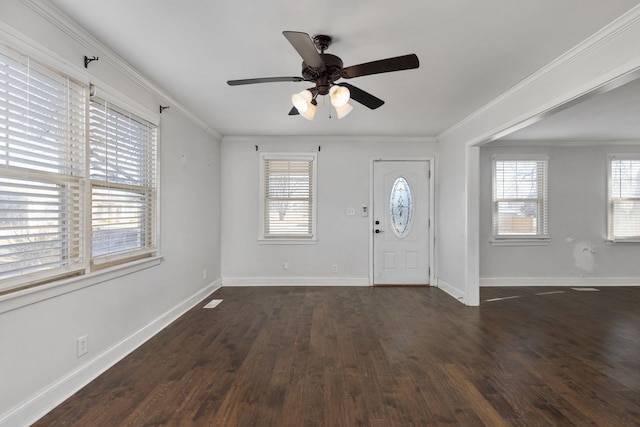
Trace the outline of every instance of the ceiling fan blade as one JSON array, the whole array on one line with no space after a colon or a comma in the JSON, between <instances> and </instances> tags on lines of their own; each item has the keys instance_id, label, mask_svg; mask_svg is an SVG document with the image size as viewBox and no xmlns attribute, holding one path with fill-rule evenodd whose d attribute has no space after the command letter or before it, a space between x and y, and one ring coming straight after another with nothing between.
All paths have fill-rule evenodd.
<instances>
[{"instance_id":1,"label":"ceiling fan blade","mask_svg":"<svg viewBox=\"0 0 640 427\"><path fill-rule=\"evenodd\" d=\"M266 78L257 78L249 79L231 80L227 81L228 85L232 86L252 84L259 83L284 82L300 82L305 80L301 77L268 77Z\"/></svg>"},{"instance_id":2,"label":"ceiling fan blade","mask_svg":"<svg viewBox=\"0 0 640 427\"><path fill-rule=\"evenodd\" d=\"M299 112L295 106L289 111L288 115L291 116L295 115L299 115Z\"/></svg>"},{"instance_id":3,"label":"ceiling fan blade","mask_svg":"<svg viewBox=\"0 0 640 427\"><path fill-rule=\"evenodd\" d=\"M313 41L307 33L291 31L283 31L283 34L302 58L307 66L323 70L325 69L325 65L314 44Z\"/></svg>"},{"instance_id":4,"label":"ceiling fan blade","mask_svg":"<svg viewBox=\"0 0 640 427\"><path fill-rule=\"evenodd\" d=\"M349 79L350 78L382 73L419 68L419 61L417 55L413 54L407 55L370 62L356 65L344 68L342 72L342 77Z\"/></svg>"},{"instance_id":5,"label":"ceiling fan blade","mask_svg":"<svg viewBox=\"0 0 640 427\"><path fill-rule=\"evenodd\" d=\"M350 84L342 82L340 82L339 85L344 86L348 88L350 92L350 98L354 100L371 109L375 109L383 105L384 101L374 96L369 93Z\"/></svg>"}]
</instances>

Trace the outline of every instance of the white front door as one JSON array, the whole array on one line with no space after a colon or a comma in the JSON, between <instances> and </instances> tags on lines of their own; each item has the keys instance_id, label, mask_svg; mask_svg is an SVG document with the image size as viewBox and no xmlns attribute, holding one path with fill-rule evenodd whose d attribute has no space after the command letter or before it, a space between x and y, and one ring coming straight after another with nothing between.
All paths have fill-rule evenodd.
<instances>
[{"instance_id":1,"label":"white front door","mask_svg":"<svg viewBox=\"0 0 640 427\"><path fill-rule=\"evenodd\" d=\"M429 162L425 160L375 160L373 167L373 265L374 285L429 284L429 279L429 182Z\"/></svg>"}]
</instances>

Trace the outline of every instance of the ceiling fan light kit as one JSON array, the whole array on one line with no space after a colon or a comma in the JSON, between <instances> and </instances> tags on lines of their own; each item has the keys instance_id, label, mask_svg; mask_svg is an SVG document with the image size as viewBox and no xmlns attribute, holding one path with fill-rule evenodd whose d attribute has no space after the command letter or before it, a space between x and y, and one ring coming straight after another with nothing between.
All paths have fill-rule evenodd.
<instances>
[{"instance_id":1,"label":"ceiling fan light kit","mask_svg":"<svg viewBox=\"0 0 640 427\"><path fill-rule=\"evenodd\" d=\"M300 115L304 118L310 121L313 121L316 113L317 107L314 103L310 103L306 111L305 112L301 112Z\"/></svg>"},{"instance_id":2,"label":"ceiling fan light kit","mask_svg":"<svg viewBox=\"0 0 640 427\"><path fill-rule=\"evenodd\" d=\"M292 103L300 113L306 112L311 104L311 102L313 99L313 95L310 90L304 90L300 92L293 94L291 98L292 99Z\"/></svg>"},{"instance_id":3,"label":"ceiling fan light kit","mask_svg":"<svg viewBox=\"0 0 640 427\"><path fill-rule=\"evenodd\" d=\"M350 93L349 89L343 86L335 85L331 87L329 94L330 94L331 103L335 108L340 107L344 105L349 101L350 97Z\"/></svg>"},{"instance_id":4,"label":"ceiling fan light kit","mask_svg":"<svg viewBox=\"0 0 640 427\"><path fill-rule=\"evenodd\" d=\"M331 105L335 108L338 119L343 118L353 110L353 106L347 102L351 99L373 110L383 105L384 101L361 89L346 83L335 84L341 78L350 79L356 77L419 68L419 61L416 55L412 54L365 63L343 68L343 61L337 56L325 53L326 49L331 45L332 37L325 35L317 35L312 38L306 33L284 30L283 34L302 58L302 77L272 77L236 80L227 81L228 85L233 86L261 83L278 82L295 82L306 81L314 83L314 87L295 93L290 97L294 106L288 115L300 115L309 121L314 119L317 104L316 99L318 95L329 95Z\"/></svg>"},{"instance_id":5,"label":"ceiling fan light kit","mask_svg":"<svg viewBox=\"0 0 640 427\"><path fill-rule=\"evenodd\" d=\"M350 113L353 109L352 105L348 103L345 103L345 104L339 107L335 107L338 119L340 119L344 117Z\"/></svg>"}]
</instances>

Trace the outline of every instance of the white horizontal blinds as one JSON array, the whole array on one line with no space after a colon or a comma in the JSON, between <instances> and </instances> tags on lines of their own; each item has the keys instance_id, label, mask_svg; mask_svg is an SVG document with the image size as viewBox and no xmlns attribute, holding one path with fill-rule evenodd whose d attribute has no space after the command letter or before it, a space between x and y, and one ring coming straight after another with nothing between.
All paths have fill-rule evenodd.
<instances>
[{"instance_id":1,"label":"white horizontal blinds","mask_svg":"<svg viewBox=\"0 0 640 427\"><path fill-rule=\"evenodd\" d=\"M640 239L640 159L618 159L612 158L610 166L611 175L610 180L610 239L627 239L631 238Z\"/></svg>"},{"instance_id":2,"label":"white horizontal blinds","mask_svg":"<svg viewBox=\"0 0 640 427\"><path fill-rule=\"evenodd\" d=\"M80 206L80 187L77 181L61 182L48 182L46 178L37 179L9 179L2 177L0 181L0 218L2 225L0 232L0 278L5 278L80 264L82 260L82 239L81 216L78 210Z\"/></svg>"},{"instance_id":3,"label":"white horizontal blinds","mask_svg":"<svg viewBox=\"0 0 640 427\"><path fill-rule=\"evenodd\" d=\"M494 213L493 217L494 237L548 237L547 160L495 160L494 199Z\"/></svg>"},{"instance_id":4,"label":"white horizontal blinds","mask_svg":"<svg viewBox=\"0 0 640 427\"><path fill-rule=\"evenodd\" d=\"M265 159L264 169L265 173L264 180L265 209L264 211L265 237L282 237L309 238L313 237L313 168L314 164L313 159Z\"/></svg>"},{"instance_id":5,"label":"white horizontal blinds","mask_svg":"<svg viewBox=\"0 0 640 427\"><path fill-rule=\"evenodd\" d=\"M83 263L83 219L81 186L85 167L85 129L84 86L64 76L58 74L8 49L0 48L0 280L24 275L22 283L70 271ZM5 280L0 289L10 287Z\"/></svg>"},{"instance_id":6,"label":"white horizontal blinds","mask_svg":"<svg viewBox=\"0 0 640 427\"><path fill-rule=\"evenodd\" d=\"M91 100L89 125L90 139L90 168L92 203L92 258L132 251L147 250L155 247L154 223L155 213L157 138L156 126L102 100L96 98Z\"/></svg>"}]
</instances>

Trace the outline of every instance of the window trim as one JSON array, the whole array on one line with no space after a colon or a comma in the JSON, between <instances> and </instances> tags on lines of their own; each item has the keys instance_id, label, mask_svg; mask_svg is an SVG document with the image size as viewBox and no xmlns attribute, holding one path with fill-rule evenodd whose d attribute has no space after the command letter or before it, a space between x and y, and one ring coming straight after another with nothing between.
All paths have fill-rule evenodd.
<instances>
[{"instance_id":1,"label":"window trim","mask_svg":"<svg viewBox=\"0 0 640 427\"><path fill-rule=\"evenodd\" d=\"M58 261L45 264L36 264L44 269L34 268L6 270L7 276L0 278L0 292L5 293L17 289L84 272L88 263L84 241L85 228L83 222L84 195L86 180L85 150L86 146L86 115L84 110L87 91L86 84L33 58L29 55L0 42L4 76L2 85L5 101L1 106L3 144L1 149L5 156L0 165L0 177L6 184L7 205L21 205L18 211L25 215L21 218L22 226L13 227L6 223L2 230L3 239L8 236L5 232L12 229L19 230L18 238L40 237L30 232L35 227L43 227L48 230L55 229L54 234L62 237L58 240L60 247L51 249L58 252ZM54 207L59 209L47 209L41 218L33 218L33 214L38 212L36 205ZM26 252L8 251L19 258L16 262L24 262ZM29 194L43 203L26 201ZM9 241L3 248L24 244ZM3 214L12 209L3 207ZM48 215L57 213L57 220ZM24 189L17 191L11 190L19 187ZM50 202L52 197L59 201ZM34 244L49 242L43 240Z\"/></svg>"},{"instance_id":2,"label":"window trim","mask_svg":"<svg viewBox=\"0 0 640 427\"><path fill-rule=\"evenodd\" d=\"M59 276L46 280L23 284L14 288L10 288L0 291L0 314L14 310L44 300L92 286L159 265L164 258L159 255L149 257L102 269L85 274L77 273L75 275L70 273L64 276Z\"/></svg>"},{"instance_id":3,"label":"window trim","mask_svg":"<svg viewBox=\"0 0 640 427\"><path fill-rule=\"evenodd\" d=\"M270 152L260 153L260 181L259 198L260 202L259 211L259 229L258 244L317 244L317 153L313 152L290 152L282 153ZM312 207L311 212L312 216L310 237L297 237L289 236L281 237L264 235L266 231L265 216L265 164L267 160L302 161L312 161L312 171L311 176L312 184L311 193Z\"/></svg>"},{"instance_id":4,"label":"window trim","mask_svg":"<svg viewBox=\"0 0 640 427\"><path fill-rule=\"evenodd\" d=\"M609 244L636 244L640 243L640 235L629 237L615 237L613 234L613 203L612 199L613 191L612 162L615 160L631 160L640 162L640 153L609 153L607 156L607 164L606 168L607 174L606 178L607 180L606 211L606 242Z\"/></svg>"},{"instance_id":5,"label":"window trim","mask_svg":"<svg viewBox=\"0 0 640 427\"><path fill-rule=\"evenodd\" d=\"M84 93L81 98L84 112L84 136L81 142L84 153L84 166L82 174L74 175L74 180L80 191L79 208L78 212L82 218L82 262L49 270L11 276L0 280L0 300L3 310L9 301L8 310L22 306L48 297L62 294L154 266L161 262L160 243L160 115L108 85L101 83L99 97L111 103L130 114L146 121L155 127L155 185L152 190L151 211L147 212L152 221L153 247L120 253L124 256L105 257L94 263L91 258L91 182L89 174L89 113L90 93L94 88L82 74L80 79L75 70L60 66L54 58L32 55L33 51L29 46L21 46L19 50L7 43L0 36L0 46L3 52L11 58L24 58L42 68L75 82L84 88ZM66 176L52 172L34 170L31 176L40 177L49 182L68 181ZM5 168L4 178L12 179L15 174L10 168Z\"/></svg>"},{"instance_id":6,"label":"window trim","mask_svg":"<svg viewBox=\"0 0 640 427\"><path fill-rule=\"evenodd\" d=\"M492 184L491 207L492 216L491 229L491 238L490 243L495 246L501 246L530 245L535 246L546 245L550 242L549 221L549 156L546 154L523 154L515 155L494 155L492 159ZM545 168L545 173L542 184L544 194L542 199L543 207L543 214L547 214L542 223L546 225L545 234L527 235L505 234L497 234L495 225L496 221L497 184L496 165L497 161L542 161L546 163Z\"/></svg>"},{"instance_id":7,"label":"window trim","mask_svg":"<svg viewBox=\"0 0 640 427\"><path fill-rule=\"evenodd\" d=\"M125 100L118 102L118 96L111 95L108 91L97 96L92 96L87 99L87 175L88 179L87 202L90 208L86 209L88 225L87 229L88 241L87 254L90 261L90 267L92 271L130 262L158 254L159 250L159 153L160 130L157 122L150 121L134 112L130 111L128 107L131 103ZM90 151L92 139L90 125L91 116L90 111L91 101L95 101L104 107L130 119L147 122L143 124L153 126L154 136L154 156L152 170L156 172L150 186L119 183L106 180L91 178L91 168ZM150 216L151 226L147 225L147 232L152 240L152 245L124 251L100 255L93 255L93 222L92 213L93 193L94 189L129 191L133 193L144 194L151 199L147 204L147 208L151 212L145 211L146 216Z\"/></svg>"}]
</instances>

